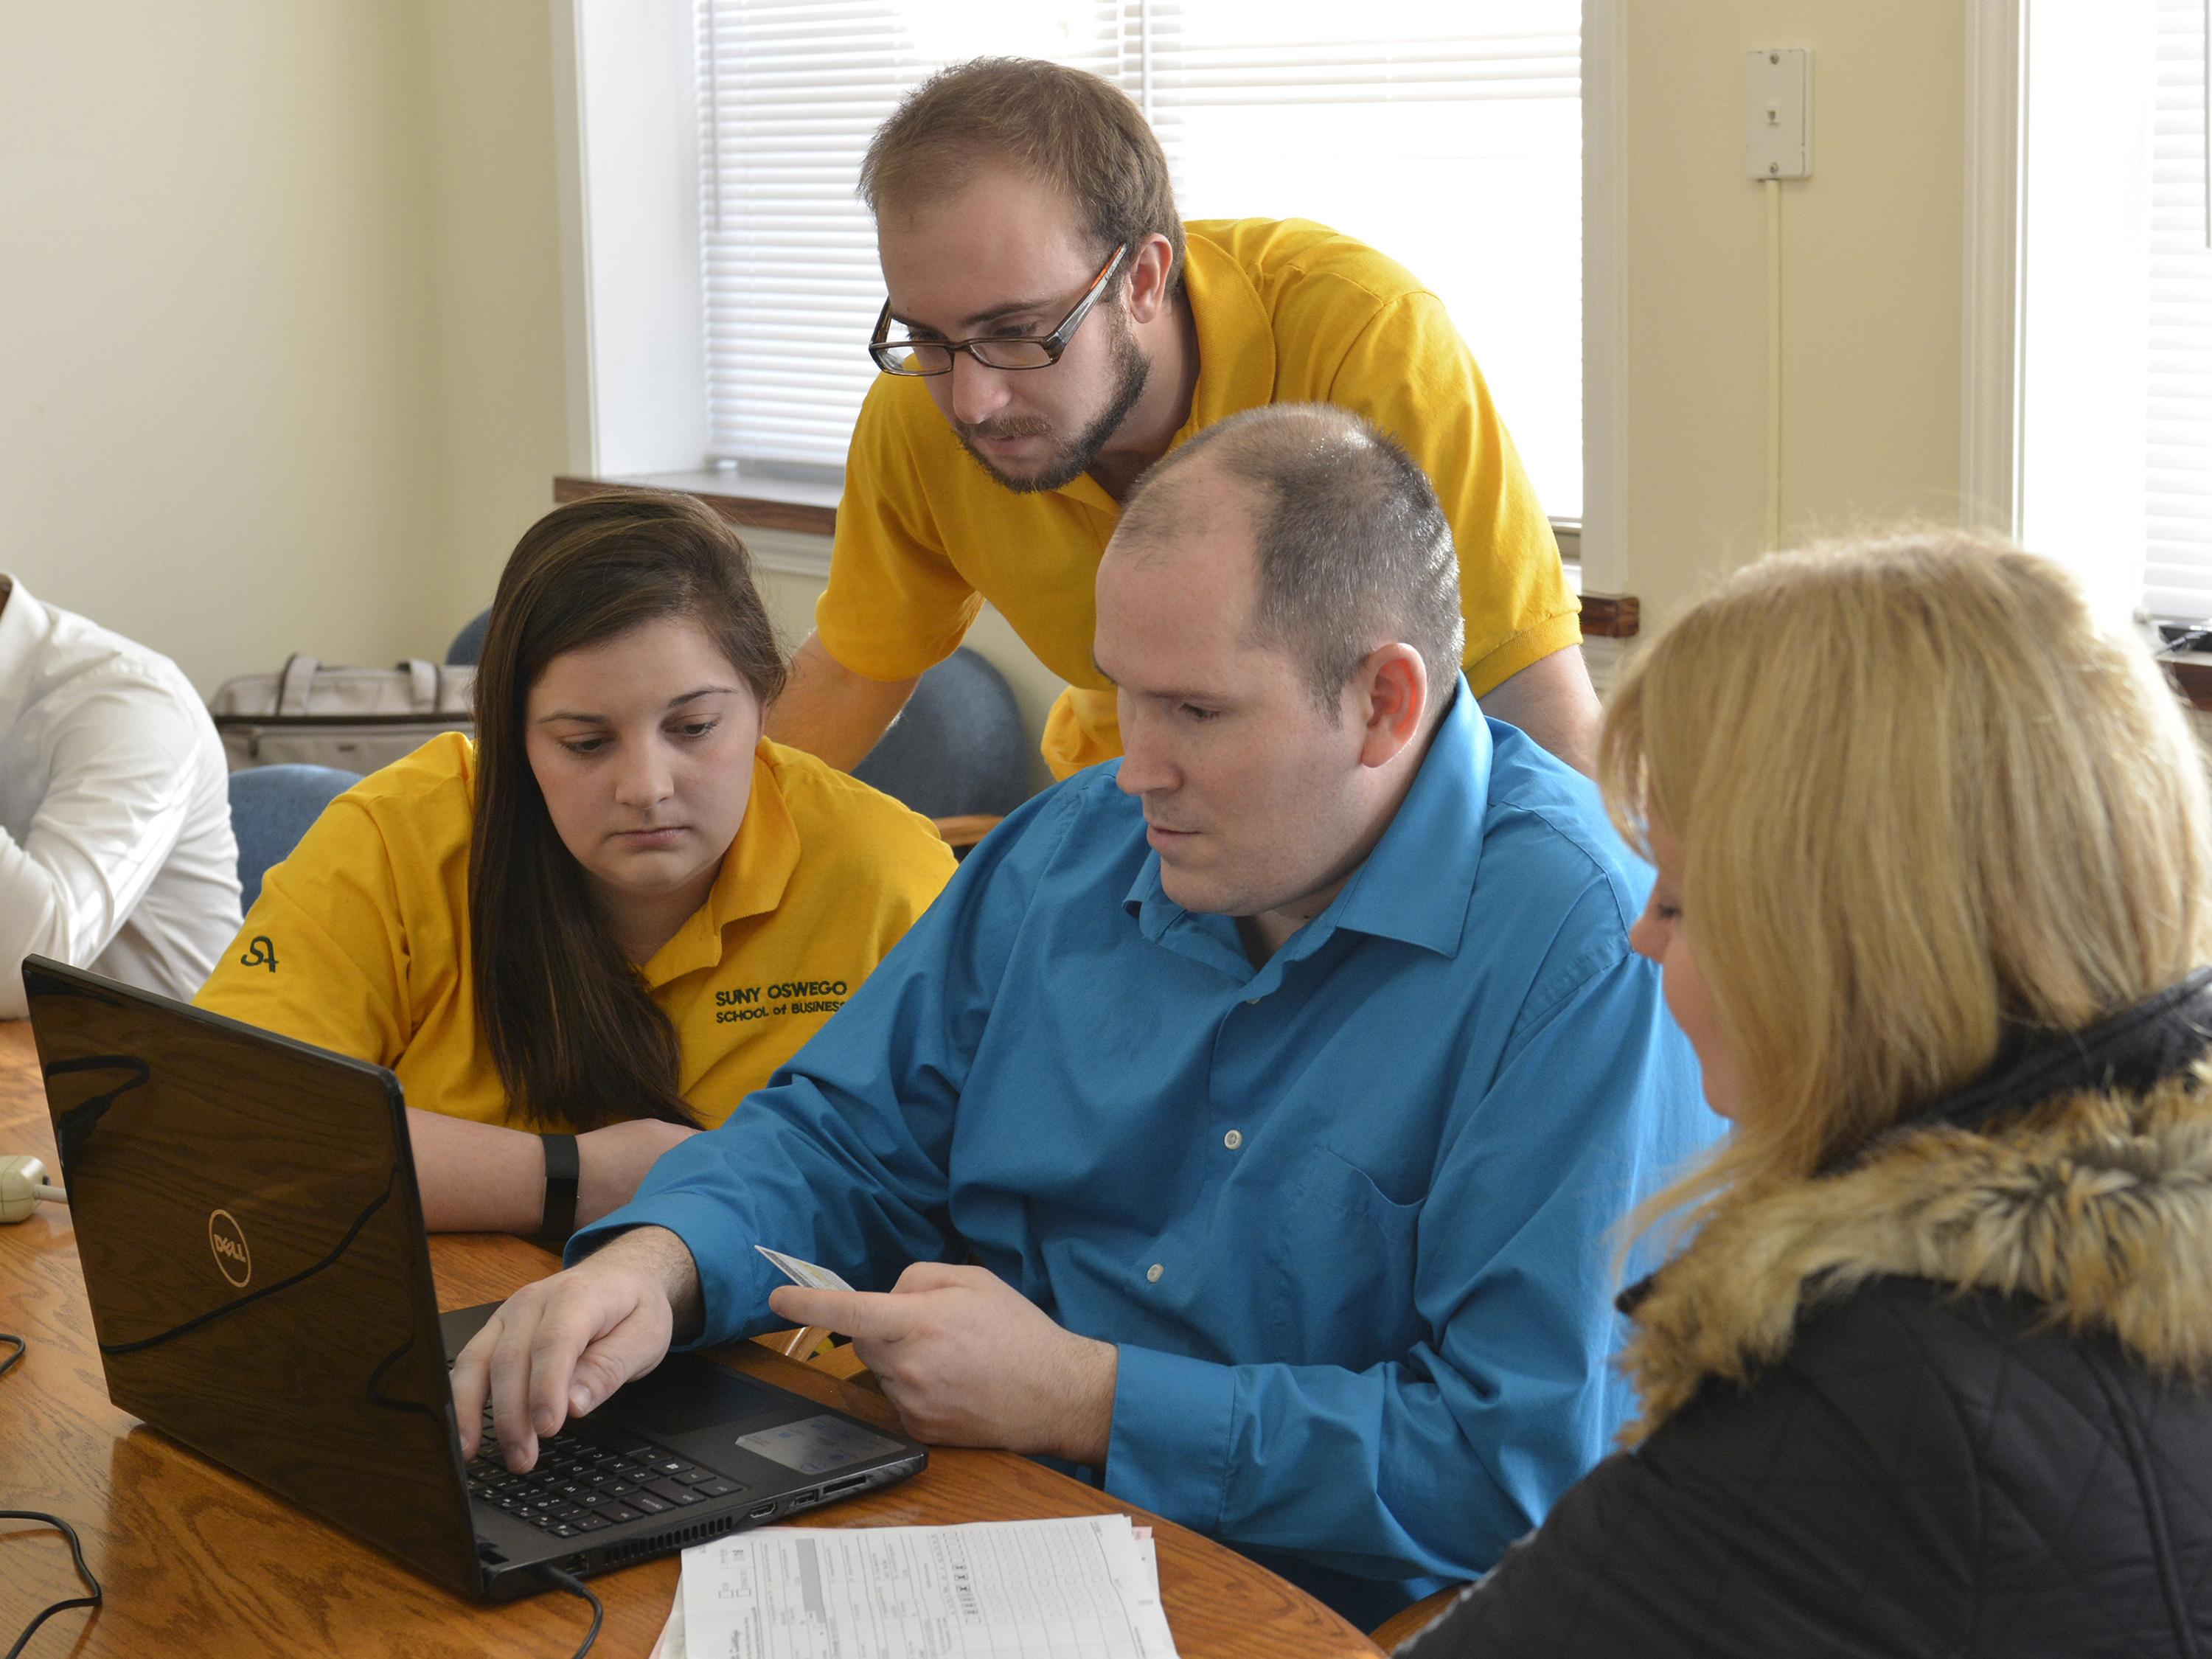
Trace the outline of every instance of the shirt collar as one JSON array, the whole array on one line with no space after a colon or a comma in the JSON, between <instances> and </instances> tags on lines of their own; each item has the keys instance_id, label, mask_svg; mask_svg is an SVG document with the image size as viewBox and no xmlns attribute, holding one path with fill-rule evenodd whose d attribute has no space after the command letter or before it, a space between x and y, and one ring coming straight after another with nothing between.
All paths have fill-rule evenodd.
<instances>
[{"instance_id":1,"label":"shirt collar","mask_svg":"<svg viewBox=\"0 0 2212 1659\"><path fill-rule=\"evenodd\" d=\"M1455 682L1453 699L1438 724L1413 785L1375 848L1352 876L1334 905L1336 926L1404 941L1448 957L1457 955L1464 933L1480 858L1493 752L1492 738L1475 698L1462 677Z\"/></svg>"},{"instance_id":2,"label":"shirt collar","mask_svg":"<svg viewBox=\"0 0 2212 1659\"><path fill-rule=\"evenodd\" d=\"M2212 1036L2212 968L2202 968L2153 996L2076 1032L2016 1028L2001 1052L1978 1079L1899 1122L1861 1150L1830 1166L1827 1175L1858 1169L1916 1135L1948 1127L1987 1135L2002 1121L2065 1094L2079 1092L2143 1094L2202 1062ZM1614 1301L1619 1312L1632 1316L1653 1292L1659 1277L1655 1272L1626 1288Z\"/></svg>"},{"instance_id":3,"label":"shirt collar","mask_svg":"<svg viewBox=\"0 0 2212 1659\"><path fill-rule=\"evenodd\" d=\"M1183 270L1185 292L1197 336L1200 369L1188 416L1170 443L1170 452L1197 432L1240 410L1273 402L1277 357L1272 322L1260 294L1243 268L1226 251L1203 237L1187 235ZM1121 507L1086 471L1060 488L1060 492L1108 514L1118 514Z\"/></svg>"},{"instance_id":4,"label":"shirt collar","mask_svg":"<svg viewBox=\"0 0 2212 1659\"><path fill-rule=\"evenodd\" d=\"M1480 862L1493 750L1486 724L1462 677L1455 682L1454 697L1438 724L1413 784L1377 844L1330 905L1276 954L1279 961L1309 954L1338 927L1403 941L1445 957L1455 957L1462 940ZM1188 913L1164 893L1158 852L1151 852L1140 866L1122 902L1146 938L1157 945Z\"/></svg>"},{"instance_id":5,"label":"shirt collar","mask_svg":"<svg viewBox=\"0 0 2212 1659\"><path fill-rule=\"evenodd\" d=\"M2198 1063L2212 1037L2212 968L2203 968L2149 998L2075 1032L2018 1028L1981 1076L1901 1124L1901 1133L1940 1123L1980 1132L1992 1121L2033 1108L2061 1095L2084 1091L2142 1094Z\"/></svg>"},{"instance_id":6,"label":"shirt collar","mask_svg":"<svg viewBox=\"0 0 2212 1659\"><path fill-rule=\"evenodd\" d=\"M20 580L11 578L12 590L4 606L0 608L0 729L4 729L29 703L41 647L52 628L44 606L33 598Z\"/></svg>"},{"instance_id":7,"label":"shirt collar","mask_svg":"<svg viewBox=\"0 0 2212 1659\"><path fill-rule=\"evenodd\" d=\"M1185 286L1198 340L1200 370L1188 417L1172 441L1170 447L1235 412L1273 401L1277 359L1272 321L1257 289L1243 267L1225 251L1203 237L1187 237L1184 266Z\"/></svg>"},{"instance_id":8,"label":"shirt collar","mask_svg":"<svg viewBox=\"0 0 2212 1659\"><path fill-rule=\"evenodd\" d=\"M801 853L797 827L765 755L757 748L750 795L738 832L725 856L707 900L641 970L647 985L654 988L693 972L718 966L724 957L724 931L735 921L774 911L781 902Z\"/></svg>"}]
</instances>

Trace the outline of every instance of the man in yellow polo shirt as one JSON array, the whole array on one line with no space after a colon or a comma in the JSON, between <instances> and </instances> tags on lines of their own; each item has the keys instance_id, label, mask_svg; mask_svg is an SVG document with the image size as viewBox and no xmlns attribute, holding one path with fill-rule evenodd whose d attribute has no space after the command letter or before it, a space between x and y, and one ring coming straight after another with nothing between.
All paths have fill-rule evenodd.
<instances>
[{"instance_id":1,"label":"man in yellow polo shirt","mask_svg":"<svg viewBox=\"0 0 2212 1659\"><path fill-rule=\"evenodd\" d=\"M918 89L876 136L861 173L890 296L871 349L884 372L867 396L852 440L828 586L769 726L773 736L846 767L858 763L903 705L921 672L953 651L987 599L1068 687L1048 716L1043 752L1060 777L1121 752L1112 688L1091 660L1094 574L1124 500L1144 470L1197 430L1241 410L1275 402L1329 402L1362 412L1406 447L1435 484L1460 548L1468 680L1485 708L1586 771L1599 708L1580 657L1578 612L1547 523L1473 358L1437 297L1384 255L1309 221L1180 222L1158 143L1126 95L1093 76L1037 61L986 59L944 71Z\"/></svg>"}]
</instances>

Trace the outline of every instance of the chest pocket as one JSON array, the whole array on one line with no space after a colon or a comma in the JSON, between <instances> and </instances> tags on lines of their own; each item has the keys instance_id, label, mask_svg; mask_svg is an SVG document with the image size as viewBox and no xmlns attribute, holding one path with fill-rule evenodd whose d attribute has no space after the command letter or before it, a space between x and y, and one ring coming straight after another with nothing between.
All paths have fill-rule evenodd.
<instances>
[{"instance_id":1,"label":"chest pocket","mask_svg":"<svg viewBox=\"0 0 2212 1659\"><path fill-rule=\"evenodd\" d=\"M1294 1165L1280 1192L1269 1255L1270 1301L1277 1350L1267 1357L1282 1363L1338 1364L1356 1370L1405 1356L1424 1333L1413 1301L1419 1203L1400 1204L1388 1198L1365 1173L1325 1147L1310 1147Z\"/></svg>"}]
</instances>

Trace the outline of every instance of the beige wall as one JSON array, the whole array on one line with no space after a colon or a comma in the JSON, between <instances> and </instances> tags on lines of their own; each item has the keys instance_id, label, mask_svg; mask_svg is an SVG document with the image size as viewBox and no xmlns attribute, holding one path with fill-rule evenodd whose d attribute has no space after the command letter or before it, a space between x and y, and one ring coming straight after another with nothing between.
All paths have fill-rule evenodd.
<instances>
[{"instance_id":1,"label":"beige wall","mask_svg":"<svg viewBox=\"0 0 2212 1659\"><path fill-rule=\"evenodd\" d=\"M441 653L456 623L481 605L499 555L542 502L563 455L547 8L544 0L377 0L373 5L250 0L216 7L123 0L98 6L30 3L0 12L0 562L40 593L168 652L205 690L229 674L276 666L294 648L356 663Z\"/></svg>"},{"instance_id":2,"label":"beige wall","mask_svg":"<svg viewBox=\"0 0 2212 1659\"><path fill-rule=\"evenodd\" d=\"M1744 53L1759 47L1806 46L1813 52L1814 173L1784 191L1784 541L1909 514L1955 520L1959 511L1965 26L1960 0L1699 0L1694 4L1629 0L1624 57L1626 86L1626 571L1649 619L1662 619L1715 576L1763 550L1765 491L1766 204L1743 167Z\"/></svg>"},{"instance_id":3,"label":"beige wall","mask_svg":"<svg viewBox=\"0 0 2212 1659\"><path fill-rule=\"evenodd\" d=\"M566 380L562 352L562 296L550 9L546 0L423 0L428 21L425 55L429 86L432 227L437 305L437 373L442 561L428 593L439 607L438 643L489 604L499 573L520 534L551 506L551 477L567 468Z\"/></svg>"}]
</instances>

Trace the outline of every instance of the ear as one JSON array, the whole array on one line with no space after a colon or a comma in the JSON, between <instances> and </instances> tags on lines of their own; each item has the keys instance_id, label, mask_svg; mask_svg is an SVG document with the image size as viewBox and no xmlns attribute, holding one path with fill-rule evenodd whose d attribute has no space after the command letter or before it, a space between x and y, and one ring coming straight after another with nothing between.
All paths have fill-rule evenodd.
<instances>
[{"instance_id":1,"label":"ear","mask_svg":"<svg viewBox=\"0 0 2212 1659\"><path fill-rule=\"evenodd\" d=\"M1130 251L1127 259L1126 306L1132 325L1146 325L1166 313L1170 304L1169 279L1173 260L1173 249L1166 236L1154 232Z\"/></svg>"},{"instance_id":2,"label":"ear","mask_svg":"<svg viewBox=\"0 0 2212 1659\"><path fill-rule=\"evenodd\" d=\"M1354 715L1362 722L1361 765L1372 769L1386 765L1407 748L1420 732L1430 696L1425 665L1419 652L1407 643L1396 642L1378 647L1362 660L1347 690L1355 702Z\"/></svg>"}]
</instances>

